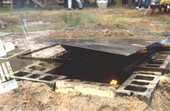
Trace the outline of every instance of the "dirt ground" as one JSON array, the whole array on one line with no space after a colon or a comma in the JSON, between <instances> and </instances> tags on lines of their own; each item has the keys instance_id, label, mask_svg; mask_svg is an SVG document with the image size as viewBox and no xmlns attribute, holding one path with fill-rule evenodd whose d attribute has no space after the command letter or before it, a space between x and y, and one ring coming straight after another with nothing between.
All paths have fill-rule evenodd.
<instances>
[{"instance_id":1,"label":"dirt ground","mask_svg":"<svg viewBox=\"0 0 170 111\"><path fill-rule=\"evenodd\" d=\"M27 81L18 81L19 88L0 95L0 111L170 111L170 74L166 74L161 77L161 80L155 93L152 100L152 103L149 107L146 103L135 97L116 97L113 99L104 97L92 96L89 95L87 96L76 93L64 94L54 92L52 88L47 85L43 83L38 83ZM29 37L23 37L23 33L7 32L0 33L0 34L5 42L9 41L15 44L18 48L31 49L33 50L45 46L49 45L49 43L43 43L35 41L30 41L35 38L50 37L56 36L64 38L76 38L80 36L85 35L83 37L101 36L101 33L103 37L117 34L119 38L120 36L127 37L127 36L131 38L138 36L138 32L135 33L127 30L130 26L125 24L120 24L108 25L98 24L91 27L87 26L81 27L77 27L55 30L45 30L39 31L29 32ZM152 31L148 31L144 30L144 32L140 32L141 35L145 35L146 39L148 36L146 35L150 33L154 34L149 37L152 38L156 35L157 27L152 27ZM162 26L161 30L164 30L164 27L168 32L169 28L167 24L164 26L166 27ZM153 21L151 25L160 26L159 24ZM7 23L5 22L0 28L5 28ZM122 31L113 30L116 26ZM50 56L46 53L40 54L44 56ZM132 25L135 27L139 27L139 23L138 25ZM58 51L63 50L60 46ZM49 53L53 53L53 51L49 51ZM84 30L79 30L82 28ZM71 35L69 34L71 30ZM158 21L160 20L155 20ZM40 55L35 55L38 56Z\"/></svg>"},{"instance_id":2,"label":"dirt ground","mask_svg":"<svg viewBox=\"0 0 170 111\"><path fill-rule=\"evenodd\" d=\"M167 76L163 76L164 80L161 80L158 90L154 94L151 106L149 106L144 102L135 97L115 97L114 99L101 97L93 96L87 96L75 93L67 94L63 94L54 92L50 87L45 84L26 81L20 81L18 82L19 86L20 87L16 89L6 93L0 95L1 100L0 103L0 110L3 111L169 111L170 107L169 105L170 101L170 93L169 95L170 89L170 75L165 75Z\"/></svg>"},{"instance_id":3,"label":"dirt ground","mask_svg":"<svg viewBox=\"0 0 170 111\"><path fill-rule=\"evenodd\" d=\"M0 111L168 111L170 108L170 74L165 74L167 75L163 75L158 88L154 94L151 106L149 106L144 102L135 97L116 97L113 99L104 97L92 96L91 95L87 96L75 93L67 94L63 94L54 92L52 88L47 85L43 83L38 83L27 81L20 81L18 82L19 86L20 87L16 89L6 93L0 95ZM19 38L15 37L15 39L10 39L11 37L4 39L4 41L11 41L16 44L19 48L27 48L36 49L50 44L45 43L41 43L33 41L29 41L23 42L26 38L20 37ZM30 40L34 38L37 38L41 32L38 32L33 34L29 37L26 39ZM47 56L46 53L44 53L44 56ZM51 53L55 53L52 50ZM24 44L27 43L27 45Z\"/></svg>"}]
</instances>

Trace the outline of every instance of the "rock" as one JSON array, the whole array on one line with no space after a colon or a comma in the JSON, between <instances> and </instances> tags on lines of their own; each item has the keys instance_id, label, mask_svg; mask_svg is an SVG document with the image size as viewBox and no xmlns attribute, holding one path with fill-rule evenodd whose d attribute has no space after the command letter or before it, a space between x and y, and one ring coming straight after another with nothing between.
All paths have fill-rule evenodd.
<instances>
[{"instance_id":1,"label":"rock","mask_svg":"<svg viewBox=\"0 0 170 111\"><path fill-rule=\"evenodd\" d=\"M43 89L37 92L32 93L32 95L34 98L34 99L35 104L37 100L39 103L46 104L48 101L49 97L46 89Z\"/></svg>"},{"instance_id":2,"label":"rock","mask_svg":"<svg viewBox=\"0 0 170 111\"><path fill-rule=\"evenodd\" d=\"M161 88L162 90L162 88L170 90L168 89L170 89L169 84L170 86L170 75L168 73L167 75L161 76L161 78L159 84L159 88Z\"/></svg>"},{"instance_id":3,"label":"rock","mask_svg":"<svg viewBox=\"0 0 170 111\"><path fill-rule=\"evenodd\" d=\"M104 33L108 33L110 31L107 29L101 31Z\"/></svg>"}]
</instances>

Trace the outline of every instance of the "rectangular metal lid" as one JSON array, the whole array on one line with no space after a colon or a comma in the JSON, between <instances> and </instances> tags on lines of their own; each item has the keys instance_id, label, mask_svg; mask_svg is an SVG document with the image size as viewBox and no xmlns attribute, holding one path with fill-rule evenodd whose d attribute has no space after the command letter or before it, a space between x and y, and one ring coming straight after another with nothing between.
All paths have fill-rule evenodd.
<instances>
[{"instance_id":1,"label":"rectangular metal lid","mask_svg":"<svg viewBox=\"0 0 170 111\"><path fill-rule=\"evenodd\" d=\"M67 46L81 48L92 50L99 51L107 53L115 54L119 55L128 56L133 54L148 46L149 46L157 42L160 42L160 40L146 39L124 39L106 38L95 38L91 39L38 39L38 41L51 42L65 46Z\"/></svg>"}]
</instances>

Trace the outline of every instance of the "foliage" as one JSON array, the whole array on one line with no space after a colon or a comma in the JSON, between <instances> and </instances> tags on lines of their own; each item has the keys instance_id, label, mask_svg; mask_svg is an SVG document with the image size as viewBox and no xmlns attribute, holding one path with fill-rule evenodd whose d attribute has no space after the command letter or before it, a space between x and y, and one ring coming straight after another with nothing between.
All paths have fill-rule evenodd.
<instances>
[{"instance_id":1,"label":"foliage","mask_svg":"<svg viewBox=\"0 0 170 111\"><path fill-rule=\"evenodd\" d=\"M78 12L74 13L76 12L69 12L67 13L61 14L60 16L63 21L64 21L66 25L70 27L74 26L78 26L88 24L95 24L98 20L93 16L89 13Z\"/></svg>"},{"instance_id":2,"label":"foliage","mask_svg":"<svg viewBox=\"0 0 170 111\"><path fill-rule=\"evenodd\" d=\"M160 35L164 37L170 36L170 31L164 31L166 32L162 32Z\"/></svg>"},{"instance_id":3,"label":"foliage","mask_svg":"<svg viewBox=\"0 0 170 111\"><path fill-rule=\"evenodd\" d=\"M150 16L149 13L145 16L142 14L146 11L144 10L140 11L138 10L134 10L126 8L114 8L104 9L92 8L81 10L70 10L72 11L61 10L27 9L15 10L13 11L9 9L4 8L2 9L1 7L0 19L5 22L7 23L6 27L2 29L0 25L0 31L3 32L22 32L21 24L20 24L19 20L19 16L22 18L26 18L27 20L27 31L53 30L57 30L64 29L68 27L72 27L77 31L69 32L68 31L68 35L63 34L59 34L60 32L55 33L56 38L57 37L68 37L69 34L71 38L72 37L120 37L118 36L125 37L160 37L169 36L170 34L169 29L170 31L169 23L170 25L170 18L169 14L165 14L161 15L158 14L154 16Z\"/></svg>"}]
</instances>

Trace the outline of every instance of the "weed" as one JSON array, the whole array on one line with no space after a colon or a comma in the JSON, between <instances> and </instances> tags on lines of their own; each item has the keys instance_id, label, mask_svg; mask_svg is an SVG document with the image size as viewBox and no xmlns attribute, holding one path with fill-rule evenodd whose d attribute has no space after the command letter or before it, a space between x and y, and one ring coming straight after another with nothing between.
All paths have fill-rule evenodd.
<instances>
[{"instance_id":1,"label":"weed","mask_svg":"<svg viewBox=\"0 0 170 111\"><path fill-rule=\"evenodd\" d=\"M68 12L70 13L65 13L61 15L60 16L67 26L71 27L72 26L78 26L86 24L93 24L97 23L98 19L97 19L89 13L85 13L77 12L78 13Z\"/></svg>"},{"instance_id":2,"label":"weed","mask_svg":"<svg viewBox=\"0 0 170 111\"><path fill-rule=\"evenodd\" d=\"M0 14L0 19L6 23L7 23L7 27L3 30L1 27L0 32L22 32L22 30L21 26L19 22L19 14L21 19L27 18L27 27L26 27L28 31L47 30L51 30L62 29L68 27L82 26L81 27L80 32L69 32L68 35L62 35L60 34L55 36L60 36L62 37L70 35L73 33L71 37L75 37L73 36L80 37L85 36L89 37L96 36L110 36L108 37L115 36L126 36L149 37L159 37L166 36L170 35L170 31L169 33L170 28L169 26L170 22L170 18L168 14L155 16L145 16L143 15L143 11L133 10L126 8L116 8L103 10L101 9L87 9L81 11L77 10L68 11L64 10L58 10L28 9L28 8L17 10L12 10L5 8L0 8L1 13ZM82 33L80 33L84 30L88 29L89 27L89 30L94 30L94 32L92 31L86 31ZM66 32L61 32L64 33Z\"/></svg>"},{"instance_id":3,"label":"weed","mask_svg":"<svg viewBox=\"0 0 170 111\"><path fill-rule=\"evenodd\" d=\"M166 31L159 34L162 36L165 37L170 36L170 31Z\"/></svg>"},{"instance_id":4,"label":"weed","mask_svg":"<svg viewBox=\"0 0 170 111\"><path fill-rule=\"evenodd\" d=\"M77 14L71 13L65 13L67 14L62 14L61 17L63 20L67 25L68 26L76 26L81 25L81 20L82 18L81 13L75 13Z\"/></svg>"},{"instance_id":5,"label":"weed","mask_svg":"<svg viewBox=\"0 0 170 111\"><path fill-rule=\"evenodd\" d=\"M10 11L12 10L7 7L0 7L0 11L1 13L12 12Z\"/></svg>"}]
</instances>

